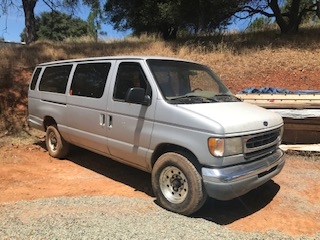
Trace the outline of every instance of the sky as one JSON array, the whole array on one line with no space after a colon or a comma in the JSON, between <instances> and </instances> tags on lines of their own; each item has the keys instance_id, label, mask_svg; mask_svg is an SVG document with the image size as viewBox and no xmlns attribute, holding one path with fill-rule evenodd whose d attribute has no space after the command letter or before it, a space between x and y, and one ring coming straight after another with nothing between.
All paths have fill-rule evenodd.
<instances>
[{"instance_id":1,"label":"sky","mask_svg":"<svg viewBox=\"0 0 320 240\"><path fill-rule=\"evenodd\" d=\"M10 9L7 15L0 15L0 38L4 38L4 40L14 42L20 42L20 36L25 26L24 15L22 7L20 9L14 8ZM125 32L118 32L114 30L111 25L103 25L101 30L107 32L107 36L101 36L101 38L109 38L113 39L118 38L122 38L126 36L130 33L129 31ZM42 1L38 1L35 8L35 15L38 15L46 11L51 11ZM89 9L85 7L81 7L76 13L75 16L80 18L86 21L89 14Z\"/></svg>"}]
</instances>

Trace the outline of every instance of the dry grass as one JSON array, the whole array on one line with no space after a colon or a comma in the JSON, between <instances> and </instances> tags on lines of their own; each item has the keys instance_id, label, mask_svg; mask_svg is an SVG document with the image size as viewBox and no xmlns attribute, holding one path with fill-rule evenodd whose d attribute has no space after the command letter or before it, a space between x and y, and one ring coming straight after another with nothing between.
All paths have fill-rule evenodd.
<instances>
[{"instance_id":1,"label":"dry grass","mask_svg":"<svg viewBox=\"0 0 320 240\"><path fill-rule=\"evenodd\" d=\"M150 55L183 58L203 63L211 67L234 93L248 87L260 87L267 86L302 89L318 87L315 83L319 82L318 78L320 71L320 29L306 30L300 36L279 37L275 32L242 33L192 39L183 39L173 42L165 42L154 36L143 36L139 38L128 38L120 40L111 40L96 43L86 39L77 40L71 39L64 42L54 42L44 41L35 43L29 46L9 47L0 47L0 136L8 132L13 132L26 128L25 120L27 113L27 93L28 83L35 65L42 62L74 58L123 55ZM290 79L296 79L298 83L294 87Z\"/></svg>"}]
</instances>

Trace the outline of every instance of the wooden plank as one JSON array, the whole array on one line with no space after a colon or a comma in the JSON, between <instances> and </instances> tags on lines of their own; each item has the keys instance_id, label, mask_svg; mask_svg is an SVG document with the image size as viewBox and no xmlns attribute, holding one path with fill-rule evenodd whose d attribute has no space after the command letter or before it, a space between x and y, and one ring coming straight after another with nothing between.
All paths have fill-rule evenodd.
<instances>
[{"instance_id":1,"label":"wooden plank","mask_svg":"<svg viewBox=\"0 0 320 240\"><path fill-rule=\"evenodd\" d=\"M320 110L319 108L307 109L296 109L298 108L292 109L283 109L277 108L279 109L270 109L270 110L279 114L285 119L285 118L290 119L307 121L314 122L315 124L319 124L320 122Z\"/></svg>"},{"instance_id":2,"label":"wooden plank","mask_svg":"<svg viewBox=\"0 0 320 240\"><path fill-rule=\"evenodd\" d=\"M305 151L320 152L320 144L299 144L289 145L284 144L280 145L280 147L283 151L293 150L296 151Z\"/></svg>"},{"instance_id":3,"label":"wooden plank","mask_svg":"<svg viewBox=\"0 0 320 240\"><path fill-rule=\"evenodd\" d=\"M284 117L283 119L285 124L298 124L315 125L320 125L320 117L313 117L302 119L296 119L288 118Z\"/></svg>"},{"instance_id":4,"label":"wooden plank","mask_svg":"<svg viewBox=\"0 0 320 240\"><path fill-rule=\"evenodd\" d=\"M236 96L242 99L260 99L269 100L267 99L274 100L313 100L320 101L320 94L236 94Z\"/></svg>"},{"instance_id":5,"label":"wooden plank","mask_svg":"<svg viewBox=\"0 0 320 240\"><path fill-rule=\"evenodd\" d=\"M285 131L292 130L296 130L311 131L320 132L320 118L313 118L299 119L283 118L284 122L284 127Z\"/></svg>"},{"instance_id":6,"label":"wooden plank","mask_svg":"<svg viewBox=\"0 0 320 240\"><path fill-rule=\"evenodd\" d=\"M316 131L320 132L320 125L316 125L300 124L291 124L285 123L284 128L285 126L285 130L297 130L312 131Z\"/></svg>"},{"instance_id":7,"label":"wooden plank","mask_svg":"<svg viewBox=\"0 0 320 240\"><path fill-rule=\"evenodd\" d=\"M246 102L257 105L261 107L267 108L270 109L316 109L320 108L320 101L319 103L313 102L307 102L299 101L295 102L285 101L269 101L265 100L261 101L257 100L244 100L244 102Z\"/></svg>"},{"instance_id":8,"label":"wooden plank","mask_svg":"<svg viewBox=\"0 0 320 240\"><path fill-rule=\"evenodd\" d=\"M284 122L284 128L283 141L284 143L297 144L297 143L302 144L311 144L320 143L320 118L318 117L311 117L313 118L297 119L287 118L283 118Z\"/></svg>"},{"instance_id":9,"label":"wooden plank","mask_svg":"<svg viewBox=\"0 0 320 240\"><path fill-rule=\"evenodd\" d=\"M276 109L280 108L309 109L315 109L320 108L320 94L237 94L236 96L246 102L260 106L266 108L272 108Z\"/></svg>"}]
</instances>

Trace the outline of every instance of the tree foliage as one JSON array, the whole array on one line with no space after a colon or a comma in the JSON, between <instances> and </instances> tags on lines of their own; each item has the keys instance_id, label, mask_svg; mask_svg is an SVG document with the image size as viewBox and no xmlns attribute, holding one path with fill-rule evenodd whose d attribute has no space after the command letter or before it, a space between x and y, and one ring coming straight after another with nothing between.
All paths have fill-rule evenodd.
<instances>
[{"instance_id":1,"label":"tree foliage","mask_svg":"<svg viewBox=\"0 0 320 240\"><path fill-rule=\"evenodd\" d=\"M36 24L36 39L47 39L57 41L61 41L67 38L73 37L74 38L88 35L88 23L78 18L72 18L72 16L67 14L55 11L50 12L45 12L40 15L37 19Z\"/></svg>"},{"instance_id":2,"label":"tree foliage","mask_svg":"<svg viewBox=\"0 0 320 240\"><path fill-rule=\"evenodd\" d=\"M36 18L34 12L35 7L37 3L42 1L46 5L53 10L56 10L60 8L64 8L68 9L72 12L74 12L78 6L78 5L83 4L92 7L92 9L97 6L100 6L100 0L1 0L0 5L1 15L5 15L8 13L8 9L15 8L19 9L22 7L24 13L25 19L25 38L26 44L30 44L31 42L35 41L36 37Z\"/></svg>"},{"instance_id":3,"label":"tree foliage","mask_svg":"<svg viewBox=\"0 0 320 240\"><path fill-rule=\"evenodd\" d=\"M89 15L87 20L89 27L89 35L95 38L97 42L98 36L98 32L102 35L107 35L107 33L99 30L101 30L101 24L104 23L105 23L105 19L103 16L102 7L101 9L100 1L96 1L91 3L91 11Z\"/></svg>"},{"instance_id":4,"label":"tree foliage","mask_svg":"<svg viewBox=\"0 0 320 240\"><path fill-rule=\"evenodd\" d=\"M254 21L248 26L247 30L250 31L259 31L268 29L272 24L271 21L271 19L266 17L261 17L254 19Z\"/></svg>"},{"instance_id":5,"label":"tree foliage","mask_svg":"<svg viewBox=\"0 0 320 240\"><path fill-rule=\"evenodd\" d=\"M212 0L162 0L158 1L148 0L133 0L129 1L123 0L108 0L104 7L108 22L112 24L116 30L125 30L132 29L134 34L138 35L145 32L148 33L161 33L164 39L176 38L178 30L186 30L191 33L206 33L211 32L222 26L227 25L233 14L239 10L239 7L242 7L244 3L249 2L244 0L240 1L232 0L228 1L224 0L210 1Z\"/></svg>"},{"instance_id":6,"label":"tree foliage","mask_svg":"<svg viewBox=\"0 0 320 240\"><path fill-rule=\"evenodd\" d=\"M245 5L239 12L245 15L238 18L246 18L251 17L256 14L260 14L269 18L274 18L276 23L279 27L282 34L294 34L298 32L300 24L308 17L312 16L316 16L320 17L319 10L320 12L320 1L310 0L262 0L252 0L249 5Z\"/></svg>"}]
</instances>

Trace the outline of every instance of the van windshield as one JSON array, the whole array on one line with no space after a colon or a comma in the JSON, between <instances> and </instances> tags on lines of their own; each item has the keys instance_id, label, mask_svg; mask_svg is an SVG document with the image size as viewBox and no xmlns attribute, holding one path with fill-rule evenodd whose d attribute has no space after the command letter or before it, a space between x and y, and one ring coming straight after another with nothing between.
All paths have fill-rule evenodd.
<instances>
[{"instance_id":1,"label":"van windshield","mask_svg":"<svg viewBox=\"0 0 320 240\"><path fill-rule=\"evenodd\" d=\"M163 95L168 102L175 104L205 103L220 102L230 102L241 101L234 96L215 74L208 68L202 65L194 63L170 60L149 59L147 62L158 85Z\"/></svg>"}]
</instances>

